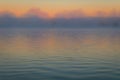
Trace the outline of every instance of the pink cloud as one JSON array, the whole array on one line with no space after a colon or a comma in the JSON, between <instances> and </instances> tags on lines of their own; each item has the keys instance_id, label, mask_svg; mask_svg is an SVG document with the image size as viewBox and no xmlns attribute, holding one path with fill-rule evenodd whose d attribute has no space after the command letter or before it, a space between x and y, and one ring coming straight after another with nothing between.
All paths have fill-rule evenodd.
<instances>
[{"instance_id":1,"label":"pink cloud","mask_svg":"<svg viewBox=\"0 0 120 80\"><path fill-rule=\"evenodd\" d=\"M24 15L29 16L36 16L42 18L47 18L48 16L48 14L47 13L42 11L38 8L33 8L31 9Z\"/></svg>"},{"instance_id":2,"label":"pink cloud","mask_svg":"<svg viewBox=\"0 0 120 80\"><path fill-rule=\"evenodd\" d=\"M101 11L97 11L95 14L95 16L103 17L108 14L104 13L106 12Z\"/></svg>"},{"instance_id":3,"label":"pink cloud","mask_svg":"<svg viewBox=\"0 0 120 80\"><path fill-rule=\"evenodd\" d=\"M0 11L0 16L15 16L15 14L9 11L2 11L1 13Z\"/></svg>"},{"instance_id":4,"label":"pink cloud","mask_svg":"<svg viewBox=\"0 0 120 80\"><path fill-rule=\"evenodd\" d=\"M111 9L110 16L119 17L120 17L120 11L119 11L115 9L113 9L112 11Z\"/></svg>"},{"instance_id":5,"label":"pink cloud","mask_svg":"<svg viewBox=\"0 0 120 80\"><path fill-rule=\"evenodd\" d=\"M120 17L120 11L113 9L107 12L101 11L97 11L95 12L95 16L100 17Z\"/></svg>"},{"instance_id":6,"label":"pink cloud","mask_svg":"<svg viewBox=\"0 0 120 80\"><path fill-rule=\"evenodd\" d=\"M66 11L56 14L56 17L60 17L69 18L76 18L85 17L86 15L84 11L80 9L76 10L70 11Z\"/></svg>"}]
</instances>

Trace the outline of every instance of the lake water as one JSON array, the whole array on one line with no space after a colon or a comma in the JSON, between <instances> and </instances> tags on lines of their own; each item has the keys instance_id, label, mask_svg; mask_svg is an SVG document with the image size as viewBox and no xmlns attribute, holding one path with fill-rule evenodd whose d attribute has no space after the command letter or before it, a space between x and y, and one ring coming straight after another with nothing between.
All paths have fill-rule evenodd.
<instances>
[{"instance_id":1,"label":"lake water","mask_svg":"<svg viewBox=\"0 0 120 80\"><path fill-rule=\"evenodd\" d=\"M0 29L0 80L120 80L120 29Z\"/></svg>"}]
</instances>

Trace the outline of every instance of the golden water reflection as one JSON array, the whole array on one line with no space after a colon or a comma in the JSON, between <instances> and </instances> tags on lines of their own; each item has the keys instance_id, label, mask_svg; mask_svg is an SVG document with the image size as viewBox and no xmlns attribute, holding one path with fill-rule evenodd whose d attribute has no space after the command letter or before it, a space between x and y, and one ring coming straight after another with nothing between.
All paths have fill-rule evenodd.
<instances>
[{"instance_id":1,"label":"golden water reflection","mask_svg":"<svg viewBox=\"0 0 120 80\"><path fill-rule=\"evenodd\" d=\"M26 31L11 31L8 33L4 31L5 32L1 32L0 39L0 53L10 53L14 55L29 55L34 53L39 54L55 55L62 54L69 54L69 56L72 52L72 55L77 54L75 53L82 55L93 56L97 54L98 55L114 55L120 53L120 37L118 33L116 36L116 31L114 32L113 30L112 32L108 30L109 31L100 32L102 31L83 31L79 30L75 31L67 30L69 31L59 31L55 30L51 31L47 30L41 31L42 30L34 31L29 31L24 30ZM119 31L118 32L119 34Z\"/></svg>"}]
</instances>

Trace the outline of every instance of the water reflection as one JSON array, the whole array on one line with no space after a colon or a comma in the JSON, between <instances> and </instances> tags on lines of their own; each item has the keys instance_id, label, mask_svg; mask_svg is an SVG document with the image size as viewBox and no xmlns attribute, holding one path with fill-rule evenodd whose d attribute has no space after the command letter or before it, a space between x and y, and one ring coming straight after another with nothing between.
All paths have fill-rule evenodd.
<instances>
[{"instance_id":1,"label":"water reflection","mask_svg":"<svg viewBox=\"0 0 120 80\"><path fill-rule=\"evenodd\" d=\"M1 76L6 76L12 79L13 80L20 79L24 79L33 80L31 79L39 80L40 78L44 79L48 79L44 77L47 76L50 80L66 79L70 80L79 79L83 79L87 80L92 79L102 79L102 77L105 77L105 79L111 79L115 80L120 79L119 74L120 76L120 62L119 64L120 58L120 35L119 37L120 31L116 29L113 30L109 29L89 29L71 30L57 29L59 30L49 29L41 30L35 29L37 30L25 29L27 30L22 29L14 30L16 29L10 30L5 29L7 30L0 30L0 78L3 78L3 80L9 80L5 77ZM23 78L22 75L26 75ZM16 74L16 78L14 77Z\"/></svg>"},{"instance_id":2,"label":"water reflection","mask_svg":"<svg viewBox=\"0 0 120 80\"><path fill-rule=\"evenodd\" d=\"M119 52L120 44L120 36L117 34L116 36L116 31L111 31L107 30L103 32L98 30L98 31L91 30L87 31L79 30L74 31L70 30L65 31L57 30L35 30L37 31L24 30L14 31L12 30L8 32L7 31L1 32L0 39L0 46L1 52L25 52L33 52L37 51L38 52L45 51L45 52L61 50L69 51L76 50L80 52L80 51L84 50L88 51L89 53L89 50L87 50L85 49L90 49L90 51L95 51L96 51L97 48L99 53L99 51L106 51L117 50L115 51Z\"/></svg>"}]
</instances>

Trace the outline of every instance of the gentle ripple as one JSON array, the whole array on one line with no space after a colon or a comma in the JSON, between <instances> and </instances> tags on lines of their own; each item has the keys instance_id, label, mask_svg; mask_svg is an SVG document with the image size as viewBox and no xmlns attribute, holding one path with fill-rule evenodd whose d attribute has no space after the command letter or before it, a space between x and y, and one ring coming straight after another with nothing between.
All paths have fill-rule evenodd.
<instances>
[{"instance_id":1,"label":"gentle ripple","mask_svg":"<svg viewBox=\"0 0 120 80\"><path fill-rule=\"evenodd\" d=\"M0 30L0 80L120 80L120 38L119 33L120 35L120 30L116 29L92 29L72 30L28 30L18 29L14 30L10 30L4 29L5 30Z\"/></svg>"}]
</instances>

